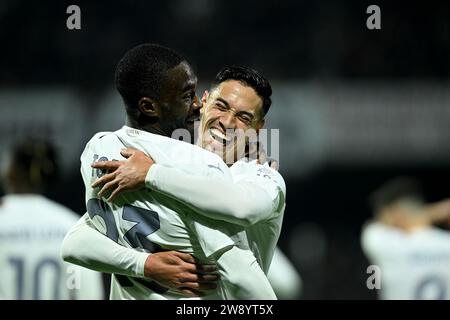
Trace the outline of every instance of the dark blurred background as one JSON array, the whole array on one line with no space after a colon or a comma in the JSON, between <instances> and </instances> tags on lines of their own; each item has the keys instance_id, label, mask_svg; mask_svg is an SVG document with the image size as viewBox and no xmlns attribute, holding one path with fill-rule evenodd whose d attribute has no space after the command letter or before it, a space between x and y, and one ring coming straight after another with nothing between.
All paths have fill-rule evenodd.
<instances>
[{"instance_id":1,"label":"dark blurred background","mask_svg":"<svg viewBox=\"0 0 450 320\"><path fill-rule=\"evenodd\" d=\"M274 88L273 104L266 121L268 128L280 128L280 171L287 182L288 198L280 246L293 262L303 278L303 299L374 299L377 293L366 288L368 263L360 249L360 227L371 215L367 202L368 195L386 180L401 175L414 176L422 182L429 202L449 196L450 160L449 136L450 106L450 3L443 1L287 1L221 1L199 0L143 1L47 1L0 0L0 131L0 152L25 135L37 135L51 138L60 151L64 169L59 182L48 195L81 214L85 213L84 189L79 171L79 157L85 144L95 132L120 128L124 119L120 98L113 87L113 77L116 63L129 48L144 41L160 43L182 52L194 66L204 90L222 66L233 63L249 65L259 70L269 78ZM71 3L81 7L82 30L66 29L66 9ZM381 7L381 30L367 30L367 6L375 4Z\"/></svg>"}]
</instances>

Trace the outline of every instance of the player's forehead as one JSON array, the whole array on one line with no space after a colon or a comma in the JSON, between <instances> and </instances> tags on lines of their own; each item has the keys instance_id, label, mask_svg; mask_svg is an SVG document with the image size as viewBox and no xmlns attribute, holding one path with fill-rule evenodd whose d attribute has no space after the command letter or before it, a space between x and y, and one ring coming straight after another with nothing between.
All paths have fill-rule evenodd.
<instances>
[{"instance_id":1,"label":"player's forehead","mask_svg":"<svg viewBox=\"0 0 450 320\"><path fill-rule=\"evenodd\" d=\"M176 66L168 70L166 76L166 81L165 83L167 88L178 91L182 92L192 88L195 88L198 80L194 70L186 60Z\"/></svg>"},{"instance_id":2,"label":"player's forehead","mask_svg":"<svg viewBox=\"0 0 450 320\"><path fill-rule=\"evenodd\" d=\"M252 112L257 110L262 107L262 99L256 92L253 88L239 81L235 80L228 80L223 82L216 86L211 94L213 99L221 101L222 100L226 101L229 105L237 110L243 110Z\"/></svg>"}]
</instances>

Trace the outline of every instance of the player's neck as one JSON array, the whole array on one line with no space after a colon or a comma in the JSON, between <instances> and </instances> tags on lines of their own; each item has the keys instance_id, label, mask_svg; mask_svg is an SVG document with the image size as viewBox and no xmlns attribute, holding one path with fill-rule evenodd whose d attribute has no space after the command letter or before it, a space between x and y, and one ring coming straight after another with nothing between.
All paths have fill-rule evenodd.
<instances>
[{"instance_id":1,"label":"player's neck","mask_svg":"<svg viewBox=\"0 0 450 320\"><path fill-rule=\"evenodd\" d=\"M148 132L159 135L166 136L170 136L170 135L163 131L160 127L158 123L152 124L142 124L135 120L131 118L127 117L126 121L126 125L132 128Z\"/></svg>"}]
</instances>

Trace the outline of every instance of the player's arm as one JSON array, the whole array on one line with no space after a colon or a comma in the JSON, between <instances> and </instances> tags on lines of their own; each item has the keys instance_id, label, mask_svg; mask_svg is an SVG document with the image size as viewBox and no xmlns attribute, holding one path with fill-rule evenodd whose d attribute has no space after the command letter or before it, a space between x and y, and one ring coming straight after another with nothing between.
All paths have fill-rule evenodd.
<instances>
[{"instance_id":1,"label":"player's arm","mask_svg":"<svg viewBox=\"0 0 450 320\"><path fill-rule=\"evenodd\" d=\"M276 300L277 298L266 276L260 267L253 254L250 250L241 249L233 245L233 247L221 254L217 259L217 263L226 294L226 299L237 300Z\"/></svg>"},{"instance_id":2,"label":"player's arm","mask_svg":"<svg viewBox=\"0 0 450 320\"><path fill-rule=\"evenodd\" d=\"M61 249L61 254L64 261L79 265L100 272L121 274L134 277L144 277L144 265L149 255L147 253L134 250L130 250L118 244L96 230L86 213L69 231L64 238Z\"/></svg>"},{"instance_id":3,"label":"player's arm","mask_svg":"<svg viewBox=\"0 0 450 320\"><path fill-rule=\"evenodd\" d=\"M216 221L199 216L194 220L190 220L188 224L198 242L206 259L211 261L215 261L219 269L221 284L220 289L225 299L237 299L241 300L256 299L276 299L276 296L266 276L257 261L252 251L248 249L246 234L243 228L239 226L225 223L224 222L218 230Z\"/></svg>"},{"instance_id":4,"label":"player's arm","mask_svg":"<svg viewBox=\"0 0 450 320\"><path fill-rule=\"evenodd\" d=\"M372 262L379 261L383 257L402 252L404 244L403 237L399 237L399 234L403 232L399 229L375 220L366 222L363 226L360 239L363 252L367 255Z\"/></svg>"},{"instance_id":5,"label":"player's arm","mask_svg":"<svg viewBox=\"0 0 450 320\"><path fill-rule=\"evenodd\" d=\"M147 187L167 195L184 203L203 215L211 219L220 220L244 226L252 225L268 219L284 205L284 194L281 187L275 181L254 175L251 180L247 179L234 182L229 180L196 175L188 173L180 165L176 168L157 164L153 164L148 172L145 182Z\"/></svg>"},{"instance_id":6,"label":"player's arm","mask_svg":"<svg viewBox=\"0 0 450 320\"><path fill-rule=\"evenodd\" d=\"M446 199L426 206L424 210L425 211L425 215L427 219L429 224L437 224L445 222L449 225L450 225L450 199Z\"/></svg>"},{"instance_id":7,"label":"player's arm","mask_svg":"<svg viewBox=\"0 0 450 320\"><path fill-rule=\"evenodd\" d=\"M121 192L135 190L145 186L163 193L190 206L197 212L209 218L246 226L254 224L267 219L283 205L285 200L285 187L281 177L276 176L267 178L255 176L248 180L243 179L237 182L221 179L219 175L215 174L213 179L210 175L196 175L189 173L180 166L176 168L154 163L152 159L146 156L143 152L136 150L127 150L121 154L130 158L126 161L112 162L108 161L94 163L93 168L116 170L112 173L105 175L94 183L93 187L104 185L98 194L101 195L112 190L111 200ZM209 168L214 172L217 168Z\"/></svg>"},{"instance_id":8,"label":"player's arm","mask_svg":"<svg viewBox=\"0 0 450 320\"><path fill-rule=\"evenodd\" d=\"M295 267L278 247L276 247L274 253L272 261L267 275L268 279L272 286L278 298L282 300L288 300L297 299L300 297L302 289L302 277L297 271Z\"/></svg>"},{"instance_id":9,"label":"player's arm","mask_svg":"<svg viewBox=\"0 0 450 320\"><path fill-rule=\"evenodd\" d=\"M150 254L122 246L96 230L86 213L69 231L65 237L61 249L61 255L65 261L85 267L100 272L120 274L133 277L149 278L165 286L182 292L188 295L197 295L196 290L207 290L215 287L217 278L214 265L198 265L190 254L173 251L162 252Z\"/></svg>"}]
</instances>

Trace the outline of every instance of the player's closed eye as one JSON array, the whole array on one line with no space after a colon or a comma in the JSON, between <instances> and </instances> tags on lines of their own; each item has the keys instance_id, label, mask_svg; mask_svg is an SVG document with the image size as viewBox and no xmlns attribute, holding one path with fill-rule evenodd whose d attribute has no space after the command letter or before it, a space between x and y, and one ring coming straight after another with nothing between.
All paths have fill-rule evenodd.
<instances>
[{"instance_id":1,"label":"player's closed eye","mask_svg":"<svg viewBox=\"0 0 450 320\"><path fill-rule=\"evenodd\" d=\"M228 109L226 106L220 103L216 102L215 104L216 108L217 109L221 111L227 111Z\"/></svg>"},{"instance_id":2,"label":"player's closed eye","mask_svg":"<svg viewBox=\"0 0 450 320\"><path fill-rule=\"evenodd\" d=\"M247 115L239 115L238 117L240 121L241 121L246 124L250 124L252 122L253 118Z\"/></svg>"}]
</instances>

